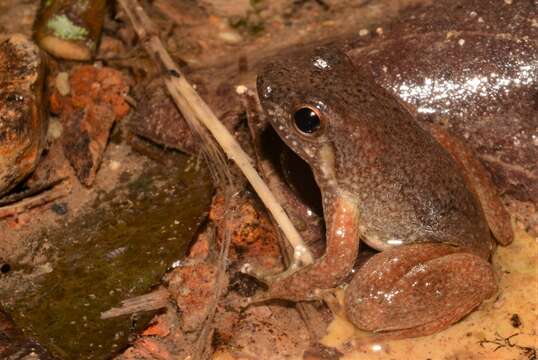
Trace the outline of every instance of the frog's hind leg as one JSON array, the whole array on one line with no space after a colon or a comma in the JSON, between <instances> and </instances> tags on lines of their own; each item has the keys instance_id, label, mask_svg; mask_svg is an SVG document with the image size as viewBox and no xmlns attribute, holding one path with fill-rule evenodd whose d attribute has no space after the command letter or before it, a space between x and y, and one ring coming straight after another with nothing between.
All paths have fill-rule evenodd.
<instances>
[{"instance_id":1,"label":"frog's hind leg","mask_svg":"<svg viewBox=\"0 0 538 360\"><path fill-rule=\"evenodd\" d=\"M357 205L351 200L344 197L336 196L332 202L331 219L327 219L327 243L325 254L313 263L291 273L287 271L271 280L268 291L253 300L256 302L271 299L281 299L293 301L305 301L322 299L326 295L326 291L339 285L352 269L358 254L359 243L358 224L358 214Z\"/></svg>"},{"instance_id":2,"label":"frog's hind leg","mask_svg":"<svg viewBox=\"0 0 538 360\"><path fill-rule=\"evenodd\" d=\"M497 287L493 271L489 263L481 257L467 252L463 249L444 244L426 243L422 244L405 245L387 250L372 257L358 272L346 290L345 302L346 312L350 320L358 327L366 330L378 332L391 331L397 337L410 337L427 335L443 329L459 320L496 292Z\"/></svg>"},{"instance_id":3,"label":"frog's hind leg","mask_svg":"<svg viewBox=\"0 0 538 360\"><path fill-rule=\"evenodd\" d=\"M513 231L511 226L510 217L503 205L501 201L496 188L488 172L472 150L459 140L448 133L448 132L438 125L431 124L427 127L430 133L450 154L463 171L464 176L478 198L480 202L491 231L496 240L502 245L509 245L513 240Z\"/></svg>"}]
</instances>

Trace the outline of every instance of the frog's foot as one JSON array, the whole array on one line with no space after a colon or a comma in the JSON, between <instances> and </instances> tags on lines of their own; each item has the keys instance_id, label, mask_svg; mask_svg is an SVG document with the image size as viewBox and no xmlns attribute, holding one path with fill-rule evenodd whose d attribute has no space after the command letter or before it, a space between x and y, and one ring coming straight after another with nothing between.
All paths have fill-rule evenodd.
<instances>
[{"instance_id":1,"label":"frog's foot","mask_svg":"<svg viewBox=\"0 0 538 360\"><path fill-rule=\"evenodd\" d=\"M269 290L256 299L281 299L293 301L308 301L321 299L327 291L337 286L352 269L358 254L359 243L358 226L358 212L356 204L344 197L335 197L332 206L331 217L327 222L327 243L325 254L310 265L297 269L292 269L272 278L268 283Z\"/></svg>"},{"instance_id":2,"label":"frog's foot","mask_svg":"<svg viewBox=\"0 0 538 360\"><path fill-rule=\"evenodd\" d=\"M510 217L503 205L490 175L473 151L462 142L448 133L448 132L438 125L430 124L428 128L431 134L449 153L463 171L464 176L479 200L487 220L490 229L497 242L502 245L509 245L513 240L513 232Z\"/></svg>"},{"instance_id":3,"label":"frog's foot","mask_svg":"<svg viewBox=\"0 0 538 360\"><path fill-rule=\"evenodd\" d=\"M346 312L350 320L359 328L376 332L389 331L408 337L427 335L443 329L459 320L496 292L497 286L491 266L486 260L462 249L448 245L431 243L400 246L387 250L372 257L356 274L346 291L345 302Z\"/></svg>"}]
</instances>

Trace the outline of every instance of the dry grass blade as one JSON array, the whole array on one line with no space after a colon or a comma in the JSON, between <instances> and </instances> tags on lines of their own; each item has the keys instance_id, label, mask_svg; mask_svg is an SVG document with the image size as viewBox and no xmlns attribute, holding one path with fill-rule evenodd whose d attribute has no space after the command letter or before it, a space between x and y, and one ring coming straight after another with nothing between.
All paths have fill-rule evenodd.
<instances>
[{"instance_id":1,"label":"dry grass blade","mask_svg":"<svg viewBox=\"0 0 538 360\"><path fill-rule=\"evenodd\" d=\"M153 292L136 297L124 300L119 308L113 308L101 313L101 319L106 319L142 311L150 311L159 309L167 306L169 302L169 292L165 288L161 288Z\"/></svg>"},{"instance_id":2,"label":"dry grass blade","mask_svg":"<svg viewBox=\"0 0 538 360\"><path fill-rule=\"evenodd\" d=\"M204 126L218 143L227 156L235 162L279 225L287 240L294 249L294 257L292 263L292 267L311 264L313 260L312 254L305 245L300 235L294 227L287 215L267 186L256 171L249 156L244 152L236 140L216 117L208 106L195 91L182 74L164 47L153 24L143 9L136 0L119 0L119 4L130 20L144 47L162 69L165 80L166 86L172 97L191 127L200 134L204 134ZM212 149L211 141L207 141L207 146ZM220 153L214 149L210 152ZM202 140L207 140L202 135Z\"/></svg>"}]
</instances>

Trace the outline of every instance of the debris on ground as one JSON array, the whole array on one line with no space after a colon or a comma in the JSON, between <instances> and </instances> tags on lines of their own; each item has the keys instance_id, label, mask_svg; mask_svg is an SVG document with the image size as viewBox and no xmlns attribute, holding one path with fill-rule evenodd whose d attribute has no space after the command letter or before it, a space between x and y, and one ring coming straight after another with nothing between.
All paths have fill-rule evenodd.
<instances>
[{"instance_id":1,"label":"debris on ground","mask_svg":"<svg viewBox=\"0 0 538 360\"><path fill-rule=\"evenodd\" d=\"M91 186L95 179L103 154L108 143L110 131L113 125L127 115L129 111L129 105L126 100L129 89L128 81L122 73L114 69L104 67L100 68L89 65L74 66L69 73L61 72L52 77L52 93L50 99L51 112L60 116L60 121L63 130L62 141L65 155L74 169L79 180L87 186Z\"/></svg>"}]
</instances>

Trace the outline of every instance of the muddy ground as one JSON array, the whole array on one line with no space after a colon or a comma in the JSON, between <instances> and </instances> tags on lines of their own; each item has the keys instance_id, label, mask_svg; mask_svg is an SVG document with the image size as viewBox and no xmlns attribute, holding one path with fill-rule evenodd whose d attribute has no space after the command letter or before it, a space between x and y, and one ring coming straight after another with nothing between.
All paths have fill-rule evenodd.
<instances>
[{"instance_id":1,"label":"muddy ground","mask_svg":"<svg viewBox=\"0 0 538 360\"><path fill-rule=\"evenodd\" d=\"M123 359L161 359L184 358L199 348L212 349L214 359L298 358L317 359L383 359L387 358L462 359L536 359L537 333L537 226L533 191L506 191L503 199L510 209L516 233L514 244L497 250L492 261L500 281L500 293L459 323L438 334L415 339L377 341L318 303L308 310L316 315L308 325L293 304L265 304L242 311L220 304L217 310L216 330L199 345L196 325L203 322L195 317L204 310L187 303L182 310L175 285L182 272L168 272L171 268L189 269L191 262L201 284L215 270L196 266L213 256L207 236L223 216L218 198L209 209L215 189L199 156L184 154L183 150L196 154L196 146L187 140L184 126L172 134L147 132L154 123L140 125L139 118L152 117L146 92L159 86L159 71L137 43L126 22L107 18L97 64L118 69L128 78L134 100L128 116L115 125L94 183L90 187L82 185L66 162L61 171L68 179L63 183L69 194L58 200L0 220L0 261L7 266L0 276L0 303L24 334L42 344L53 356L62 359L105 359L117 356ZM156 0L143 4L161 31L167 48L189 78L231 129L244 141L241 125L236 122L238 99L232 100L236 85L253 85L256 66L270 56L314 43L339 41L344 36L382 33L383 25L399 15L401 9L428 3L420 0L304 1L284 1ZM262 207L248 190L234 205L243 221L233 223L234 239L230 262L237 268L242 255L260 260L267 267L282 266L275 233ZM140 313L104 320L99 315L126 299L151 292L161 284L163 278L176 302L158 311ZM0 32L30 34L39 1L0 0ZM237 280L230 271L231 294L249 294L249 281ZM51 60L51 77L75 64ZM187 250L193 238L198 238L196 249ZM56 139L52 130L48 145L52 148ZM50 115L52 127L59 123L57 116ZM328 333L316 331L328 324ZM192 315L186 314L184 309L194 309ZM185 330L186 324L193 324L194 329ZM209 96L226 93L222 98ZM170 102L163 105L170 112Z\"/></svg>"}]
</instances>

